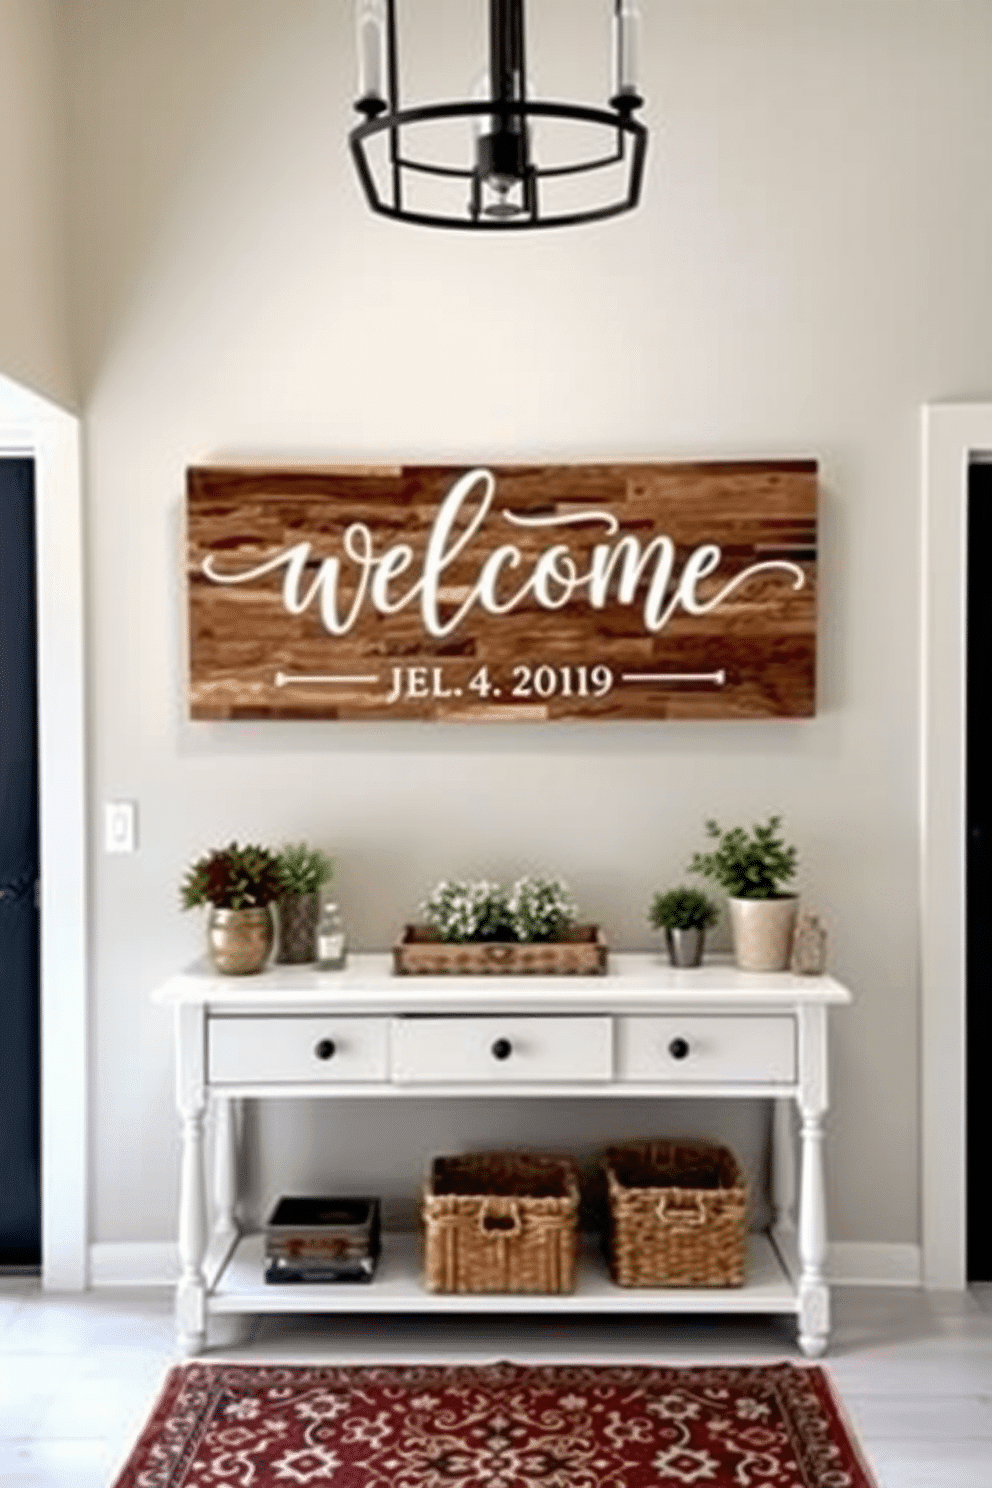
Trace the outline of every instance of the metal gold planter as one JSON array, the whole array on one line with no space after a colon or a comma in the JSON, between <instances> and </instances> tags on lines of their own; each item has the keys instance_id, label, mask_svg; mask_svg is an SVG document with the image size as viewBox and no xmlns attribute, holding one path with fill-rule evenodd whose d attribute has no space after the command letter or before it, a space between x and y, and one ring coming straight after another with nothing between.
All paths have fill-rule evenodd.
<instances>
[{"instance_id":1,"label":"metal gold planter","mask_svg":"<svg viewBox=\"0 0 992 1488\"><path fill-rule=\"evenodd\" d=\"M207 928L208 955L216 971L228 975L242 975L260 972L270 956L274 942L274 923L269 907L236 910L212 907Z\"/></svg>"}]
</instances>

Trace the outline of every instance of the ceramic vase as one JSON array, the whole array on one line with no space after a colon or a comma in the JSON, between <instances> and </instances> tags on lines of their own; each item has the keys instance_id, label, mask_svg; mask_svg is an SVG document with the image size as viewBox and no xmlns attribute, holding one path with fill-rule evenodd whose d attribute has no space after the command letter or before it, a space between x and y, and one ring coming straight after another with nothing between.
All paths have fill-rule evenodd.
<instances>
[{"instance_id":1,"label":"ceramic vase","mask_svg":"<svg viewBox=\"0 0 992 1488\"><path fill-rule=\"evenodd\" d=\"M274 942L274 923L269 907L237 910L212 907L207 930L208 955L216 971L228 975L241 975L261 972L271 953Z\"/></svg>"},{"instance_id":2,"label":"ceramic vase","mask_svg":"<svg viewBox=\"0 0 992 1488\"><path fill-rule=\"evenodd\" d=\"M763 972L784 971L789 966L798 902L798 896L783 896L769 899L728 898L736 963L741 970Z\"/></svg>"}]
</instances>

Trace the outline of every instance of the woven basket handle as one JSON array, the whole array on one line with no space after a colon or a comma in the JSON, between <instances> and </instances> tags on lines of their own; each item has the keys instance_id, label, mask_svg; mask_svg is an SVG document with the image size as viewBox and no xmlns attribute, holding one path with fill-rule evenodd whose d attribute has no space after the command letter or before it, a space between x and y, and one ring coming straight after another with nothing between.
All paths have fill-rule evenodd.
<instances>
[{"instance_id":1,"label":"woven basket handle","mask_svg":"<svg viewBox=\"0 0 992 1488\"><path fill-rule=\"evenodd\" d=\"M674 1192L662 1191L658 1201L656 1211L657 1216L660 1221L673 1227L696 1227L705 1225L706 1221L705 1207L702 1198L697 1196L691 1205L670 1203L674 1196Z\"/></svg>"},{"instance_id":2,"label":"woven basket handle","mask_svg":"<svg viewBox=\"0 0 992 1488\"><path fill-rule=\"evenodd\" d=\"M479 1227L483 1234L508 1236L520 1232L522 1224L519 1205L512 1201L508 1207L500 1206L496 1207L489 1199L483 1203L479 1216Z\"/></svg>"}]
</instances>

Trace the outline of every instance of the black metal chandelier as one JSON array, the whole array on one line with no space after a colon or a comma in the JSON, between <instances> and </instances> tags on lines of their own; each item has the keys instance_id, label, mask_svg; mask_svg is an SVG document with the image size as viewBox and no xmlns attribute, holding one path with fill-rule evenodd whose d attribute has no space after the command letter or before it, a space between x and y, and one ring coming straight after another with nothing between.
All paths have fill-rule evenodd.
<instances>
[{"instance_id":1,"label":"black metal chandelier","mask_svg":"<svg viewBox=\"0 0 992 1488\"><path fill-rule=\"evenodd\" d=\"M357 0L360 95L354 107L364 118L350 133L350 147L371 210L399 220L431 226L491 230L513 230L592 222L628 212L639 203L648 131L633 115L643 104L636 77L640 17L638 0L613 0L613 88L606 107L531 99L527 80L524 0L489 0L488 64L469 99L407 107L401 106L396 0Z\"/></svg>"}]
</instances>

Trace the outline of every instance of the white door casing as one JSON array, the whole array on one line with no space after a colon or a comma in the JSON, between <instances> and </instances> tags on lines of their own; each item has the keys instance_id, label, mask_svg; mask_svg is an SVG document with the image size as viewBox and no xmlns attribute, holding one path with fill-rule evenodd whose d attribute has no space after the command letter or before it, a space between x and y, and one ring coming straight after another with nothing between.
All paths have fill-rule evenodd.
<instances>
[{"instance_id":1,"label":"white door casing","mask_svg":"<svg viewBox=\"0 0 992 1488\"><path fill-rule=\"evenodd\" d=\"M968 470L971 462L992 452L992 404L928 404L922 418L923 548L921 743L921 963L922 1235L924 1284L931 1288L962 1288L966 1283L966 1143L965 940L967 589Z\"/></svg>"},{"instance_id":2,"label":"white door casing","mask_svg":"<svg viewBox=\"0 0 992 1488\"><path fill-rule=\"evenodd\" d=\"M28 455L35 461L41 854L42 1110L42 1285L51 1290L81 1290L87 1285L87 990L83 628L80 439L79 419L0 375L0 455Z\"/></svg>"}]
</instances>

